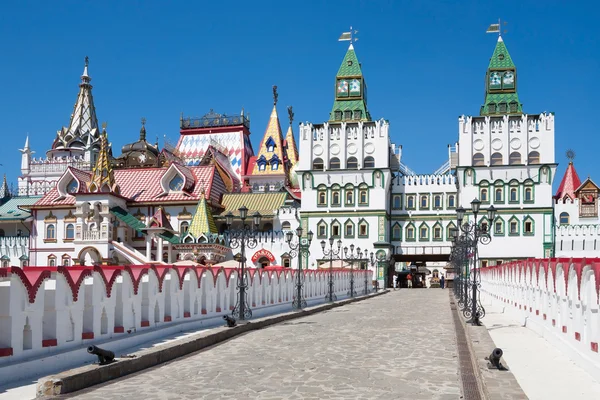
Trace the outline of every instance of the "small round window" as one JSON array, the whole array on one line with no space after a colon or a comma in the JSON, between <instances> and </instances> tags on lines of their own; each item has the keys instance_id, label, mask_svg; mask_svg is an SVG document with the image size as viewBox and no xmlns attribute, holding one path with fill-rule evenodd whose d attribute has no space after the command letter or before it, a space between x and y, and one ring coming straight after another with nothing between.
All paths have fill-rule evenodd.
<instances>
[{"instance_id":1,"label":"small round window","mask_svg":"<svg viewBox=\"0 0 600 400\"><path fill-rule=\"evenodd\" d=\"M504 60L504 54L499 54L498 57L499 60Z\"/></svg>"}]
</instances>

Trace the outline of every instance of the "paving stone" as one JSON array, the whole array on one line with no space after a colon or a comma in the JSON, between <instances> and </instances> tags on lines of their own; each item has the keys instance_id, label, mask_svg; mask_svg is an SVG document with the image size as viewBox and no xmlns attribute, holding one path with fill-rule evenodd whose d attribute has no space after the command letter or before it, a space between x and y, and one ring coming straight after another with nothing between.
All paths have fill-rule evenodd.
<instances>
[{"instance_id":1,"label":"paving stone","mask_svg":"<svg viewBox=\"0 0 600 400\"><path fill-rule=\"evenodd\" d=\"M66 396L81 399L188 399L396 399L459 399L461 395L455 334L447 291L438 289L393 290L388 294L249 333L209 349L133 375Z\"/></svg>"}]
</instances>

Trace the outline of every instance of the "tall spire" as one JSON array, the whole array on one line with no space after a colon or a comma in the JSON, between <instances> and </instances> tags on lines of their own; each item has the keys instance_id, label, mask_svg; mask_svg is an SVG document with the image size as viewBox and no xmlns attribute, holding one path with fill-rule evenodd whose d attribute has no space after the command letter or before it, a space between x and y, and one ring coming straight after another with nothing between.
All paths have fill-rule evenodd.
<instances>
[{"instance_id":1,"label":"tall spire","mask_svg":"<svg viewBox=\"0 0 600 400\"><path fill-rule=\"evenodd\" d=\"M288 113L290 124L287 131L285 139L286 153L287 159L289 163L289 168L294 166L298 160L298 150L295 141L292 127L294 115L292 106L288 106Z\"/></svg>"},{"instance_id":2,"label":"tall spire","mask_svg":"<svg viewBox=\"0 0 600 400\"><path fill-rule=\"evenodd\" d=\"M207 203L205 194L203 188L200 199L197 206L196 211L192 219L191 224L189 228L189 232L196 238L197 238L203 235L215 234L219 232L214 221L211 209L210 208Z\"/></svg>"},{"instance_id":3,"label":"tall spire","mask_svg":"<svg viewBox=\"0 0 600 400\"><path fill-rule=\"evenodd\" d=\"M86 55L84 69L81 79L80 88L68 128L68 132L75 136L82 136L98 128L98 123L92 93L91 77L88 74L89 59Z\"/></svg>"},{"instance_id":4,"label":"tall spire","mask_svg":"<svg viewBox=\"0 0 600 400\"><path fill-rule=\"evenodd\" d=\"M499 34L497 42L486 73L486 88L485 102L480 111L480 115L523 114L522 105L519 100L517 89L517 71L515 66L504 42L503 38Z\"/></svg>"},{"instance_id":5,"label":"tall spire","mask_svg":"<svg viewBox=\"0 0 600 400\"><path fill-rule=\"evenodd\" d=\"M0 187L0 200L4 200L5 199L10 198L11 194L10 195L10 190L8 186L7 181L6 174L4 174L2 185Z\"/></svg>"},{"instance_id":6,"label":"tall spire","mask_svg":"<svg viewBox=\"0 0 600 400\"><path fill-rule=\"evenodd\" d=\"M89 192L96 193L101 192L119 194L119 188L114 179L114 175L108 152L109 148L106 130L106 123L104 123L100 143L100 149L95 167L94 167L91 179L88 185Z\"/></svg>"},{"instance_id":7,"label":"tall spire","mask_svg":"<svg viewBox=\"0 0 600 400\"><path fill-rule=\"evenodd\" d=\"M371 117L367 107L367 101L366 92L367 86L362 73L361 65L358 60L352 43L351 42L336 75L335 88L335 98L329 120L330 122L345 121L370 121Z\"/></svg>"},{"instance_id":8,"label":"tall spire","mask_svg":"<svg viewBox=\"0 0 600 400\"><path fill-rule=\"evenodd\" d=\"M569 159L569 163L560 184L554 197L556 201L560 200L564 200L568 197L572 201L574 201L576 197L575 192L580 186L581 184L580 178L579 178L574 166L573 161L575 154L572 150L567 150L567 158Z\"/></svg>"},{"instance_id":9,"label":"tall spire","mask_svg":"<svg viewBox=\"0 0 600 400\"><path fill-rule=\"evenodd\" d=\"M284 175L284 160L283 137L279 119L276 106L278 97L277 86L273 86L273 94L274 104L265 133L261 142L259 150L256 156L256 162L253 171L251 171L252 175Z\"/></svg>"}]
</instances>

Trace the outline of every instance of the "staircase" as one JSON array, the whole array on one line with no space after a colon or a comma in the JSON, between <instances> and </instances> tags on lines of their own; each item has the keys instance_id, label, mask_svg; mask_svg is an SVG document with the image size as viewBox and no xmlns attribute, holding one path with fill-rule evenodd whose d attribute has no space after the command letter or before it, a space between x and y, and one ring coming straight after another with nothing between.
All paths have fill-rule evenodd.
<instances>
[{"instance_id":1,"label":"staircase","mask_svg":"<svg viewBox=\"0 0 600 400\"><path fill-rule=\"evenodd\" d=\"M141 253L132 247L122 242L112 241L111 243L115 251L125 258L130 261L132 265L145 265L150 263L146 256Z\"/></svg>"}]
</instances>

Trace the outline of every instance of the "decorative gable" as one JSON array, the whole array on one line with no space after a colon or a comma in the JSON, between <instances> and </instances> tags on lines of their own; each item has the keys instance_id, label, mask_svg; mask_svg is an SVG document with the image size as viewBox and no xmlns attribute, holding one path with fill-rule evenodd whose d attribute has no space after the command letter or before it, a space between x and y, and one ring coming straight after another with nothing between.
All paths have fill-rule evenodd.
<instances>
[{"instance_id":1,"label":"decorative gable","mask_svg":"<svg viewBox=\"0 0 600 400\"><path fill-rule=\"evenodd\" d=\"M575 193L578 198L579 202L579 215L583 218L594 217L598 217L598 194L600 189L589 177L576 189Z\"/></svg>"}]
</instances>

